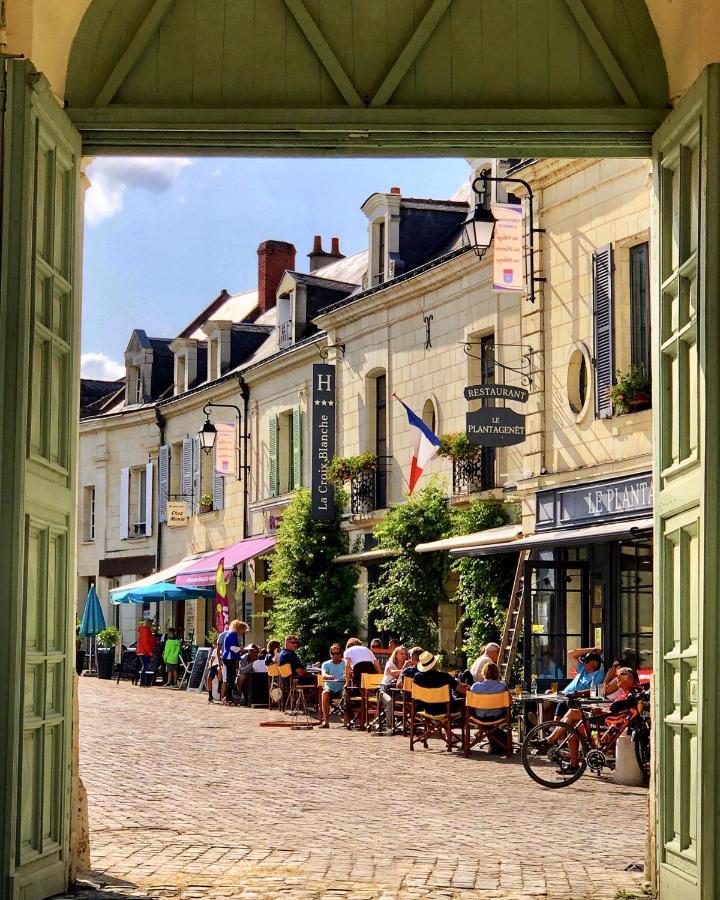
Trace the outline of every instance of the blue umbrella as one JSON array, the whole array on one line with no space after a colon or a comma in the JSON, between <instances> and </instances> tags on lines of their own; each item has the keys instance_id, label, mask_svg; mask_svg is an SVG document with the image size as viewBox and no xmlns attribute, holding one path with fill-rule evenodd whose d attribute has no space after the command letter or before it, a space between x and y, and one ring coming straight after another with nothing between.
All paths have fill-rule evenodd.
<instances>
[{"instance_id":1,"label":"blue umbrella","mask_svg":"<svg viewBox=\"0 0 720 900\"><path fill-rule=\"evenodd\" d=\"M95 586L91 585L88 593L81 623L79 629L79 635L84 637L96 635L107 627Z\"/></svg>"},{"instance_id":2,"label":"blue umbrella","mask_svg":"<svg viewBox=\"0 0 720 900\"><path fill-rule=\"evenodd\" d=\"M215 594L215 588L181 587L169 582L159 582L155 584L134 588L130 585L127 590L122 592L114 591L111 595L111 603L116 604L122 604L126 603L141 604L147 602L170 601L186 600L198 598L213 598Z\"/></svg>"},{"instance_id":3,"label":"blue umbrella","mask_svg":"<svg viewBox=\"0 0 720 900\"><path fill-rule=\"evenodd\" d=\"M81 623L79 629L79 635L84 637L91 636L90 659L89 671L92 673L93 663L93 642L91 638L106 628L106 624L104 616L96 590L95 586L91 585L89 589ZM95 653L98 651L95 645Z\"/></svg>"}]
</instances>

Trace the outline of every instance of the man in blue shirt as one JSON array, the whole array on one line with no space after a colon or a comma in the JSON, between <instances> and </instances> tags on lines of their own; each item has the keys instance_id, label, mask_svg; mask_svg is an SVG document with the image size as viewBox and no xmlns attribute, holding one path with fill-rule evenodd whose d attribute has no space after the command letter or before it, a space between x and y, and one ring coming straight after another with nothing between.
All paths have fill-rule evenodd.
<instances>
[{"instance_id":1,"label":"man in blue shirt","mask_svg":"<svg viewBox=\"0 0 720 900\"><path fill-rule=\"evenodd\" d=\"M574 662L576 669L576 674L572 681L564 688L559 693L566 697L575 696L589 696L594 688L599 691L604 679L604 668L600 647L574 649L567 655L571 666ZM553 711L551 703L547 704L549 708L546 713L557 718L561 718L567 710L566 704L561 702L557 704Z\"/></svg>"},{"instance_id":2,"label":"man in blue shirt","mask_svg":"<svg viewBox=\"0 0 720 900\"><path fill-rule=\"evenodd\" d=\"M322 663L321 671L324 683L322 695L322 721L319 727L324 728L329 728L329 717L332 700L341 698L345 683L346 667L342 649L337 643L330 647L330 659Z\"/></svg>"}]
</instances>

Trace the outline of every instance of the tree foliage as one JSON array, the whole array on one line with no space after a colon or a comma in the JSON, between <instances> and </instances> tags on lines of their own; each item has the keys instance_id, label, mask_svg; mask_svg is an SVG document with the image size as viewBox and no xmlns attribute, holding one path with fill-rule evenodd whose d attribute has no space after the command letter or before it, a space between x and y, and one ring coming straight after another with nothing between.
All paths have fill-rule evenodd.
<instances>
[{"instance_id":1,"label":"tree foliage","mask_svg":"<svg viewBox=\"0 0 720 900\"><path fill-rule=\"evenodd\" d=\"M273 607L267 616L272 637L282 641L287 634L296 634L301 641L300 655L311 660L326 658L329 645L357 633L358 626L353 611L359 571L355 565L333 564L332 559L348 551L349 541L348 534L340 528L341 514L347 499L343 491L336 490L336 515L333 521L319 521L312 518L309 490L298 490L283 514L271 563L271 575L260 587L273 598Z\"/></svg>"},{"instance_id":2,"label":"tree foliage","mask_svg":"<svg viewBox=\"0 0 720 900\"><path fill-rule=\"evenodd\" d=\"M368 611L377 615L377 625L402 641L419 645L432 650L436 649L438 637L437 620L438 603L445 599L444 584L448 571L448 553L417 554L414 548L419 543L438 540L450 531L451 519L445 494L436 480L431 480L428 486L416 494L407 497L406 502L392 506L386 517L376 528L374 533L380 547L399 551L398 555L392 557L382 564L380 581L369 590Z\"/></svg>"},{"instance_id":3,"label":"tree foliage","mask_svg":"<svg viewBox=\"0 0 720 900\"><path fill-rule=\"evenodd\" d=\"M491 641L499 641L502 635L518 555L512 553L483 557L457 557L451 564L459 579L455 598L459 605L462 617L458 627L462 630L463 648L470 658L476 657L485 644ZM453 517L453 533L457 535L467 534L501 526L511 521L507 506L498 500L475 500L467 508L455 510Z\"/></svg>"}]
</instances>

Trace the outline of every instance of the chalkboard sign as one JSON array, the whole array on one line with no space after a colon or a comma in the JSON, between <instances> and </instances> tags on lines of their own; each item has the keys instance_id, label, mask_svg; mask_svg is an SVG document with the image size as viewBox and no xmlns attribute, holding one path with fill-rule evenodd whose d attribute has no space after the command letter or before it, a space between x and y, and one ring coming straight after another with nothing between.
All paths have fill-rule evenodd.
<instances>
[{"instance_id":1,"label":"chalkboard sign","mask_svg":"<svg viewBox=\"0 0 720 900\"><path fill-rule=\"evenodd\" d=\"M206 681L205 674L208 664L211 651L211 648L202 647L197 650L188 682L187 692L199 692L204 690Z\"/></svg>"}]
</instances>

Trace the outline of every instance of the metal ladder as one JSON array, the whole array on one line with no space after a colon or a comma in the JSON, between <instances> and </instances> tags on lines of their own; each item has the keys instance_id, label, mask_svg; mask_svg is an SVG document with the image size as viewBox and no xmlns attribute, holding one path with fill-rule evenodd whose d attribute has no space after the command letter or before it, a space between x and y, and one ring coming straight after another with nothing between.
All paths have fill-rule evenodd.
<instances>
[{"instance_id":1,"label":"metal ladder","mask_svg":"<svg viewBox=\"0 0 720 900\"><path fill-rule=\"evenodd\" d=\"M506 682L511 671L515 656L520 633L522 629L523 605L524 590L523 579L524 566L529 554L529 550L522 550L519 555L511 596L508 607L498 662L500 668L501 680Z\"/></svg>"}]
</instances>

